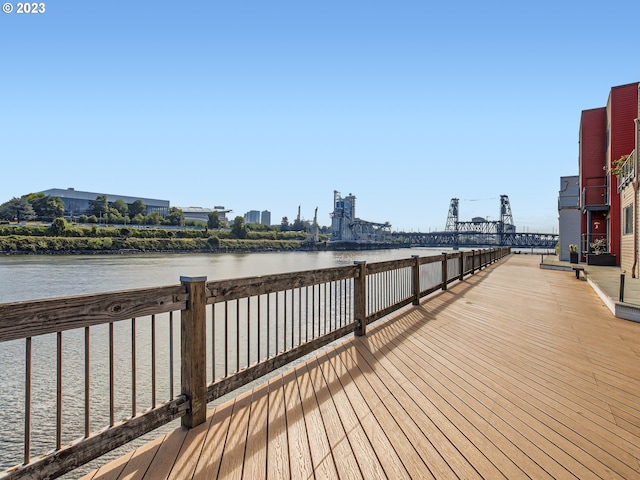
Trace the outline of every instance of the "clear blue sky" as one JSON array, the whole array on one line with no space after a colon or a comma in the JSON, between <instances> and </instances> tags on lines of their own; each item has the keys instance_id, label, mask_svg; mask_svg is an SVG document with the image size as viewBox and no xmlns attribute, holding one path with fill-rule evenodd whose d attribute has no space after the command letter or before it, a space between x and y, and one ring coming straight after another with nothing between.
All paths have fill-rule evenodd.
<instances>
[{"instance_id":1,"label":"clear blue sky","mask_svg":"<svg viewBox=\"0 0 640 480\"><path fill-rule=\"evenodd\" d=\"M274 1L52 1L43 14L15 14L0 14L0 88L0 202L38 190L73 187L78 190L164 199L179 207L224 205L239 216L250 210L271 210L273 224L285 216L293 221L301 204L303 218L311 219L317 206L320 225L329 225L334 190L357 196L357 217L392 224L393 229L424 231L444 228L451 197L460 198L460 220L478 216L498 219L500 194L509 195L517 230L557 232L557 199L561 176L577 174L579 118L581 110L605 106L610 87L640 80L640 48L637 42L640 1L439 2L399 0L389 1Z\"/></svg>"}]
</instances>

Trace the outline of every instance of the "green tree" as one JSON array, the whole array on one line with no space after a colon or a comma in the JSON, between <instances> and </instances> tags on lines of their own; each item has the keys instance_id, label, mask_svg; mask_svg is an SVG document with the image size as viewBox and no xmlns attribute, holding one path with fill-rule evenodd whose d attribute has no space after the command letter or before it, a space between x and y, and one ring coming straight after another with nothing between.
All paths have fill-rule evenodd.
<instances>
[{"instance_id":1,"label":"green tree","mask_svg":"<svg viewBox=\"0 0 640 480\"><path fill-rule=\"evenodd\" d=\"M219 213L216 209L208 214L208 219L207 226L212 229L219 229L220 227L220 222Z\"/></svg>"},{"instance_id":2,"label":"green tree","mask_svg":"<svg viewBox=\"0 0 640 480\"><path fill-rule=\"evenodd\" d=\"M64 216L64 202L58 197L48 196L43 193L32 193L24 196L33 208L37 219L47 221L51 221L56 218Z\"/></svg>"},{"instance_id":3,"label":"green tree","mask_svg":"<svg viewBox=\"0 0 640 480\"><path fill-rule=\"evenodd\" d=\"M26 198L21 198L13 197L10 201L6 202L0 206L0 219L5 220L22 222L23 221L30 221L37 217L32 206Z\"/></svg>"},{"instance_id":4,"label":"green tree","mask_svg":"<svg viewBox=\"0 0 640 480\"><path fill-rule=\"evenodd\" d=\"M282 232L288 231L290 227L288 219L286 216L282 218L280 226L280 231L284 231Z\"/></svg>"},{"instance_id":5,"label":"green tree","mask_svg":"<svg viewBox=\"0 0 640 480\"><path fill-rule=\"evenodd\" d=\"M159 225L161 224L163 220L161 216L158 212L152 212L144 217L144 224L149 225Z\"/></svg>"},{"instance_id":6,"label":"green tree","mask_svg":"<svg viewBox=\"0 0 640 480\"><path fill-rule=\"evenodd\" d=\"M144 224L145 220L145 216L143 214L139 213L137 214L135 214L131 219L131 223L138 225L140 225Z\"/></svg>"},{"instance_id":7,"label":"green tree","mask_svg":"<svg viewBox=\"0 0 640 480\"><path fill-rule=\"evenodd\" d=\"M113 202L112 207L116 209L123 217L128 213L129 207L122 199L117 199L117 200Z\"/></svg>"},{"instance_id":8,"label":"green tree","mask_svg":"<svg viewBox=\"0 0 640 480\"><path fill-rule=\"evenodd\" d=\"M88 210L90 214L94 215L97 217L101 218L107 214L109 206L106 195L98 195L95 200L89 201L89 206Z\"/></svg>"},{"instance_id":9,"label":"green tree","mask_svg":"<svg viewBox=\"0 0 640 480\"><path fill-rule=\"evenodd\" d=\"M61 217L54 219L51 225L50 230L53 235L57 236L61 236L64 232L67 227L67 223L65 219Z\"/></svg>"},{"instance_id":10,"label":"green tree","mask_svg":"<svg viewBox=\"0 0 640 480\"><path fill-rule=\"evenodd\" d=\"M139 214L144 215L146 214L147 207L146 206L141 200L135 200L134 203L129 206L129 215L133 217L134 217Z\"/></svg>"},{"instance_id":11,"label":"green tree","mask_svg":"<svg viewBox=\"0 0 640 480\"><path fill-rule=\"evenodd\" d=\"M234 220L233 227L232 225L231 232L232 236L238 239L242 239L246 238L247 234L247 229L242 216L236 216Z\"/></svg>"},{"instance_id":12,"label":"green tree","mask_svg":"<svg viewBox=\"0 0 640 480\"><path fill-rule=\"evenodd\" d=\"M184 215L182 210L176 207L171 207L169 213L165 219L170 225L183 225L184 221Z\"/></svg>"}]
</instances>

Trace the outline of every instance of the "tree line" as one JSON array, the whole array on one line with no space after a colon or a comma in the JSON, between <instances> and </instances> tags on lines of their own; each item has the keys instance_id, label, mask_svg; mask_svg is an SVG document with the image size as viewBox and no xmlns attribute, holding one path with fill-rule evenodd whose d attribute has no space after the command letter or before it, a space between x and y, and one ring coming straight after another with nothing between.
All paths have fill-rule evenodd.
<instances>
[{"instance_id":1,"label":"tree line","mask_svg":"<svg viewBox=\"0 0 640 480\"><path fill-rule=\"evenodd\" d=\"M215 210L209 213L207 221L186 220L181 209L172 206L165 218L157 212L146 213L147 207L140 199L128 204L120 199L110 203L105 195L98 195L95 200L90 200L87 212L71 219L83 224L169 226L187 226L214 229L226 228L227 226L220 217L219 212ZM45 222L52 222L58 218L63 218L65 213L64 203L60 197L46 195L42 193L31 193L20 197L15 197L0 205L0 222L6 223L11 222L21 223L34 221ZM249 231L309 232L311 228L310 222L298 218L291 224L286 216L282 218L280 225L274 226L246 223L242 216L237 216L230 225L231 231L236 239L247 238ZM329 227L319 227L319 232L324 235L329 233Z\"/></svg>"}]
</instances>

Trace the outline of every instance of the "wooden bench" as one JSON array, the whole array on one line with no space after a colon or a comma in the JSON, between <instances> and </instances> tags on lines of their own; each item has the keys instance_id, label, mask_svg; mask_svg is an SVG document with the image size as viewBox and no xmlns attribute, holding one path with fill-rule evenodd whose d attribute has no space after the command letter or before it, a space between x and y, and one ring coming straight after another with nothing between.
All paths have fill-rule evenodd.
<instances>
[{"instance_id":1,"label":"wooden bench","mask_svg":"<svg viewBox=\"0 0 640 480\"><path fill-rule=\"evenodd\" d=\"M586 272L584 267L582 266L572 266L572 269L575 271L576 279L579 279L580 277L580 272L583 272L583 275L586 279Z\"/></svg>"}]
</instances>

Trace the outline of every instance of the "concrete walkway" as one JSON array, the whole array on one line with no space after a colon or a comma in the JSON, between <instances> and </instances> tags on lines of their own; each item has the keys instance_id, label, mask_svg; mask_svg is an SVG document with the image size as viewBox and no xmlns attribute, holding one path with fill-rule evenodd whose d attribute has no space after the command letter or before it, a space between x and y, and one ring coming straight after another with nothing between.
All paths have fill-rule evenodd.
<instances>
[{"instance_id":1,"label":"concrete walkway","mask_svg":"<svg viewBox=\"0 0 640 480\"><path fill-rule=\"evenodd\" d=\"M576 265L584 268L584 276L580 274L580 280L587 281L609 309L616 317L640 322L640 279L634 278L622 271L620 267L587 265L585 262ZM571 275L575 275L573 268L576 264L560 261L557 255L542 255L541 259L540 268L558 270L570 272ZM622 301L620 301L621 287L621 278L624 273L624 288L622 292Z\"/></svg>"}]
</instances>

